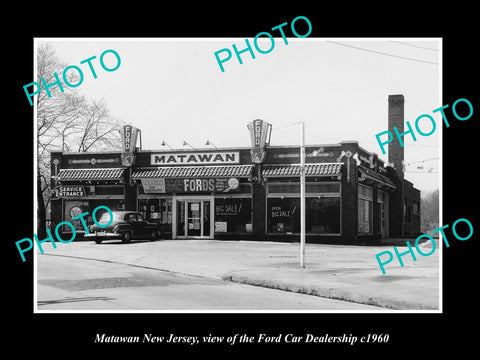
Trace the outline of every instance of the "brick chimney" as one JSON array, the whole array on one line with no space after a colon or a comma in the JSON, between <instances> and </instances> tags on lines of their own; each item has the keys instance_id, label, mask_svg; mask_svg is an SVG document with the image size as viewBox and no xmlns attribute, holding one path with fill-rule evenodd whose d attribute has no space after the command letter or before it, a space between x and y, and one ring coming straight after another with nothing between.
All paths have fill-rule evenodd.
<instances>
[{"instance_id":1,"label":"brick chimney","mask_svg":"<svg viewBox=\"0 0 480 360\"><path fill-rule=\"evenodd\" d=\"M389 95L388 100L388 129L393 135L393 141L388 144L388 162L394 165L395 171L399 178L403 181L404 175L402 162L404 159L404 149L396 137L394 128L395 126L399 134L404 132L404 95Z\"/></svg>"}]
</instances>

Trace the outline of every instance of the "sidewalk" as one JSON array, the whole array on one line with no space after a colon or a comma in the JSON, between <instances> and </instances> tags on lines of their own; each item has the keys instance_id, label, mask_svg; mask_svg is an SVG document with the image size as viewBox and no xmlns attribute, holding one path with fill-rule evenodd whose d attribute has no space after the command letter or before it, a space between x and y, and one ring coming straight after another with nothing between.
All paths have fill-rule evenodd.
<instances>
[{"instance_id":1,"label":"sidewalk","mask_svg":"<svg viewBox=\"0 0 480 360\"><path fill-rule=\"evenodd\" d=\"M300 247L298 243L286 243L242 241L196 240L162 240L154 242L134 242L126 245L114 242L97 245L92 242L76 242L69 244L59 244L56 249L44 249L47 254L81 257L145 267L197 276L219 278L229 281L290 291L384 307L389 309L406 310L439 310L439 250L427 257L418 255L415 263L409 254L402 257L405 267L400 267L397 258L385 266L386 274L382 274L375 257L377 253L388 250L393 252L393 245L359 246L306 244L305 268L300 267ZM400 252L406 251L405 239L394 242ZM429 253L432 244L426 243L421 245L423 253Z\"/></svg>"},{"instance_id":2,"label":"sidewalk","mask_svg":"<svg viewBox=\"0 0 480 360\"><path fill-rule=\"evenodd\" d=\"M404 239L388 246L347 246L307 245L305 268L300 268L299 256L272 255L271 259L277 259L277 263L262 269L249 269L241 271L237 270L225 275L223 278L230 281L260 286L361 303L399 310L434 310L439 309L439 275L438 252L429 257L418 256L415 263L410 255L402 257L405 265L402 269L395 257L391 264L385 265L386 275L382 274L375 257L377 253L387 250L393 251L393 246L397 246L400 253L407 250ZM424 244L421 251L428 253L432 247ZM299 248L299 244L290 244L294 247Z\"/></svg>"}]
</instances>

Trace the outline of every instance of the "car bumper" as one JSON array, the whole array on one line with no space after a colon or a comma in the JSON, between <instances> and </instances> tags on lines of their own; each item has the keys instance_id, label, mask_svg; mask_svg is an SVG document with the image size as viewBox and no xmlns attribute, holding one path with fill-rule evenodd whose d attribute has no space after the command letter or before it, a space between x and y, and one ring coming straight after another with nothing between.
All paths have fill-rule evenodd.
<instances>
[{"instance_id":1,"label":"car bumper","mask_svg":"<svg viewBox=\"0 0 480 360\"><path fill-rule=\"evenodd\" d=\"M89 239L121 239L122 237L122 235L117 233L101 232L96 232L94 233L86 234L85 233L84 238Z\"/></svg>"}]
</instances>

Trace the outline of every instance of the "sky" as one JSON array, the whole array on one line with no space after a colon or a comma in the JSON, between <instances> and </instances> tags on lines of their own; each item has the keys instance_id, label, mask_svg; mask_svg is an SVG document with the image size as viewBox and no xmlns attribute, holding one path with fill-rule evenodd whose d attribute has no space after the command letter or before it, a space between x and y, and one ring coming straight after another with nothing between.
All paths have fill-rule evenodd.
<instances>
[{"instance_id":1,"label":"sky","mask_svg":"<svg viewBox=\"0 0 480 360\"><path fill-rule=\"evenodd\" d=\"M423 192L432 191L440 187L441 136L442 128L440 115L432 111L443 105L441 94L441 38L427 38L287 38L288 44L280 37L275 39L274 49L266 54L259 53L252 44L255 59L247 52L241 54L243 65L238 62L232 48L234 43L240 51L246 47L245 38L154 38L104 38L100 39L86 38L36 38L36 45L46 40L53 45L59 59L69 65L78 65L84 72L84 82L76 89L91 99L103 98L115 117L141 129L143 150L166 150L161 145L163 140L174 149L184 149L184 140L194 148L207 148L207 139L217 147L250 147L250 137L246 124L255 119L263 119L272 124L271 145L300 145L300 121L305 122L306 145L334 144L342 141L355 140L368 151L377 153L381 159L388 161L388 153L383 155L374 135L388 129L388 95L403 94L405 98L405 120L414 126L416 118L423 114L430 114L437 122L437 129L432 135L424 137L417 134L417 142L408 136L405 140L405 177ZM100 54L109 49L115 50L121 58L121 64L117 70L110 72L104 71L99 64ZM213 53L226 48L232 52L232 59L223 63L225 71L221 71ZM98 77L93 79L87 64L80 65L80 61L97 56L92 62ZM265 51L272 45L268 38L261 39L258 46ZM115 60L112 54L105 54L106 66L115 66ZM429 124L421 124L427 133Z\"/></svg>"}]
</instances>

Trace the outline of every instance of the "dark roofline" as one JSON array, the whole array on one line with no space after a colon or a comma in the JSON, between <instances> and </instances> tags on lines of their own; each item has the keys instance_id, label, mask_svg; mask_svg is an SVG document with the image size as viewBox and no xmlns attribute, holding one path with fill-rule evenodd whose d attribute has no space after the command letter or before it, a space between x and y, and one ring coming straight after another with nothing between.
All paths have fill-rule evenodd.
<instances>
[{"instance_id":1,"label":"dark roofline","mask_svg":"<svg viewBox=\"0 0 480 360\"><path fill-rule=\"evenodd\" d=\"M217 147L219 148L206 147L191 149L191 148L159 149L137 150L137 153L163 153L168 154L182 152L182 153L205 152L232 151L250 150L252 146L240 146L238 147ZM360 146L358 141L348 140L350 141L342 141L338 143L324 144L306 144L305 148L326 147L340 147L344 144L350 144L352 143L357 145L359 149L371 155L372 154L377 155L378 161L384 165L385 161L379 157L377 153L371 152ZM50 154L59 154L69 156L86 156L99 154L108 155L121 155L123 150L117 150L115 151L105 151L71 152L51 151ZM300 145L271 145L266 148L268 149L296 149L300 147Z\"/></svg>"}]
</instances>

